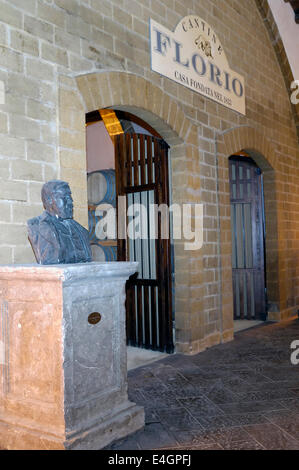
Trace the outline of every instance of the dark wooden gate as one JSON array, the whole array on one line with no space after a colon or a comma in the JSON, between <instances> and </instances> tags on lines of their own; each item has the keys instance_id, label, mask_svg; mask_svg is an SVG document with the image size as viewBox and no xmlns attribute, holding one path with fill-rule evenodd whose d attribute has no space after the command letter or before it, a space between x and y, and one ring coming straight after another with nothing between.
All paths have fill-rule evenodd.
<instances>
[{"instance_id":1,"label":"dark wooden gate","mask_svg":"<svg viewBox=\"0 0 299 470\"><path fill-rule=\"evenodd\" d=\"M251 158L232 156L229 164L230 174L231 214L232 242L233 291L234 295L234 319L262 320L266 319L265 261L264 252L264 213L263 194L262 173Z\"/></svg>"},{"instance_id":2,"label":"dark wooden gate","mask_svg":"<svg viewBox=\"0 0 299 470\"><path fill-rule=\"evenodd\" d=\"M127 341L129 345L171 353L174 349L173 340L171 285L171 266L170 239L162 237L164 227L169 221L162 218L160 211L156 220L156 227L157 238L151 237L151 221L149 207L153 204L169 204L168 173L168 145L162 140L153 136L142 134L132 134L128 133L115 136L116 164L116 196L126 196L128 209L133 204L142 204L147 210L146 220L138 220L142 226L135 227L133 217L127 219L127 224L143 234L143 238L118 240L118 261L139 261L139 274L132 277L127 283L126 289Z\"/></svg>"}]
</instances>

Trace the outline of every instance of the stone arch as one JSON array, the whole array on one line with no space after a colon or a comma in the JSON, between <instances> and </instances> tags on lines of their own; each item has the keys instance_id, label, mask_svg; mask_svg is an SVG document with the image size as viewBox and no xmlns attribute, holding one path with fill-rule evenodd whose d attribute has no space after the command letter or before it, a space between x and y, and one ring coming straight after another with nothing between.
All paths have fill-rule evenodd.
<instances>
[{"instance_id":1,"label":"stone arch","mask_svg":"<svg viewBox=\"0 0 299 470\"><path fill-rule=\"evenodd\" d=\"M229 156L243 151L250 155L262 170L264 175L265 214L266 222L266 266L269 312L269 319L278 320L283 316L283 302L282 296L284 279L279 275L279 226L278 221L279 217L278 208L277 173L279 169L279 161L277 157L275 146L261 133L253 127L243 126L223 132L217 136L217 145L218 185L219 211L221 272L223 337L231 338L233 326L233 314L232 260L231 262L232 250L231 239L229 169Z\"/></svg>"},{"instance_id":2,"label":"stone arch","mask_svg":"<svg viewBox=\"0 0 299 470\"><path fill-rule=\"evenodd\" d=\"M181 108L173 98L144 78L127 72L103 71L103 72L87 74L72 78L64 76L60 77L59 95L59 137L60 167L59 176L70 181L74 199L75 215L80 222L87 226L87 218L86 155L85 132L85 114L96 109L113 107L127 109L146 121L159 132L171 148L171 163L176 167L175 176L178 180L178 189L174 191L174 199L185 197L179 194L180 190L188 187L186 165L183 161L192 160L195 166L198 159L198 135L196 126L183 112ZM184 141L184 148L181 147Z\"/></svg>"},{"instance_id":3,"label":"stone arch","mask_svg":"<svg viewBox=\"0 0 299 470\"><path fill-rule=\"evenodd\" d=\"M154 128L156 128L166 141L171 145L179 143L187 140L187 135L190 129L191 123L174 99L173 99L158 87L142 77L127 72L109 72L90 74L77 77L76 81L85 105L86 112L102 108L106 108L113 107L119 109L129 107L132 112L134 111L137 116L145 120Z\"/></svg>"},{"instance_id":4,"label":"stone arch","mask_svg":"<svg viewBox=\"0 0 299 470\"><path fill-rule=\"evenodd\" d=\"M85 116L88 112L103 108L126 109L147 122L156 129L170 146L172 174L172 202L179 204L186 202L198 202L198 196L193 189L197 189L200 170L198 131L197 127L184 113L175 100L157 86L142 77L127 72L104 71L83 75L74 78L66 77L60 77L59 97L59 128L60 178L69 181L73 194L75 214L75 218L84 225L88 225L87 208L86 149L85 144ZM190 288L192 284L190 266L190 257L184 249L184 241L176 240L174 244L175 256L175 301L176 323L176 351L189 353L193 337L202 333L199 321L192 318L192 295L198 295ZM197 254L196 267L199 277L202 270L202 259L200 254Z\"/></svg>"},{"instance_id":5,"label":"stone arch","mask_svg":"<svg viewBox=\"0 0 299 470\"><path fill-rule=\"evenodd\" d=\"M247 149L255 149L264 156L264 160L260 160L259 163L266 170L271 168L276 171L278 164L275 147L268 138L255 128L247 126L241 126L236 128L227 130L218 137L218 149L221 154L226 154L231 155L239 151Z\"/></svg>"}]
</instances>

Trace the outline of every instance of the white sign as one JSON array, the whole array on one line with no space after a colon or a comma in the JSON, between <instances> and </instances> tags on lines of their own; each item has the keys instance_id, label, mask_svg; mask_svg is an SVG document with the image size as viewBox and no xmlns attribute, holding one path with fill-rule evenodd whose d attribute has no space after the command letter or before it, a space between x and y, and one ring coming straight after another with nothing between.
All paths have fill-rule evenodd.
<instances>
[{"instance_id":1,"label":"white sign","mask_svg":"<svg viewBox=\"0 0 299 470\"><path fill-rule=\"evenodd\" d=\"M182 19L173 33L153 20L150 20L151 64L152 70L181 84L219 103L244 115L246 114L245 103L245 85L243 77L230 69L225 53L219 39L210 26L198 16L191 15Z\"/></svg>"}]
</instances>

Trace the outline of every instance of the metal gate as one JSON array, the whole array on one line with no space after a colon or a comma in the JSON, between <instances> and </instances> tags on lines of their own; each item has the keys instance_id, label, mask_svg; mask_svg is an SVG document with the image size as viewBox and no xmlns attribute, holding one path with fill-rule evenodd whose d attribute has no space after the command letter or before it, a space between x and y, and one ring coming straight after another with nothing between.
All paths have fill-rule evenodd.
<instances>
[{"instance_id":1,"label":"metal gate","mask_svg":"<svg viewBox=\"0 0 299 470\"><path fill-rule=\"evenodd\" d=\"M169 237L163 238L163 232L169 221L164 219L159 211L154 221L150 214L150 208L154 204L158 205L165 204L169 207L168 172L168 145L162 140L153 136L142 134L132 134L128 133L115 136L116 164L116 196L126 196L128 211L135 204L141 204L145 209L136 222L136 218L131 214L127 219L127 225L135 236L123 240L118 238L118 261L138 261L140 267L138 275L131 277L126 286L127 341L129 345L171 353L174 349L172 325L171 267L170 241ZM153 237L154 232L157 236Z\"/></svg>"},{"instance_id":2,"label":"metal gate","mask_svg":"<svg viewBox=\"0 0 299 470\"><path fill-rule=\"evenodd\" d=\"M229 161L230 181L231 209L232 253L234 307L234 319L262 320L266 319L265 261L264 256L264 214L262 173L251 158L232 156Z\"/></svg>"}]
</instances>

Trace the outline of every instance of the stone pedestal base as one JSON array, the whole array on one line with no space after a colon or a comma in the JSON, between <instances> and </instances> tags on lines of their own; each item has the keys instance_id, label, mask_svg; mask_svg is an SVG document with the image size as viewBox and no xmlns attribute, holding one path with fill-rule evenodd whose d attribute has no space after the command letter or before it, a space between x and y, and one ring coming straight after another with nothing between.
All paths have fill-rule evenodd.
<instances>
[{"instance_id":1,"label":"stone pedestal base","mask_svg":"<svg viewBox=\"0 0 299 470\"><path fill-rule=\"evenodd\" d=\"M0 448L11 449L101 449L113 441L136 431L144 426L144 414L143 409L128 401L127 392L126 346L125 329L125 283L128 277L137 270L137 263L90 263L75 265L43 266L0 266Z\"/></svg>"}]
</instances>

